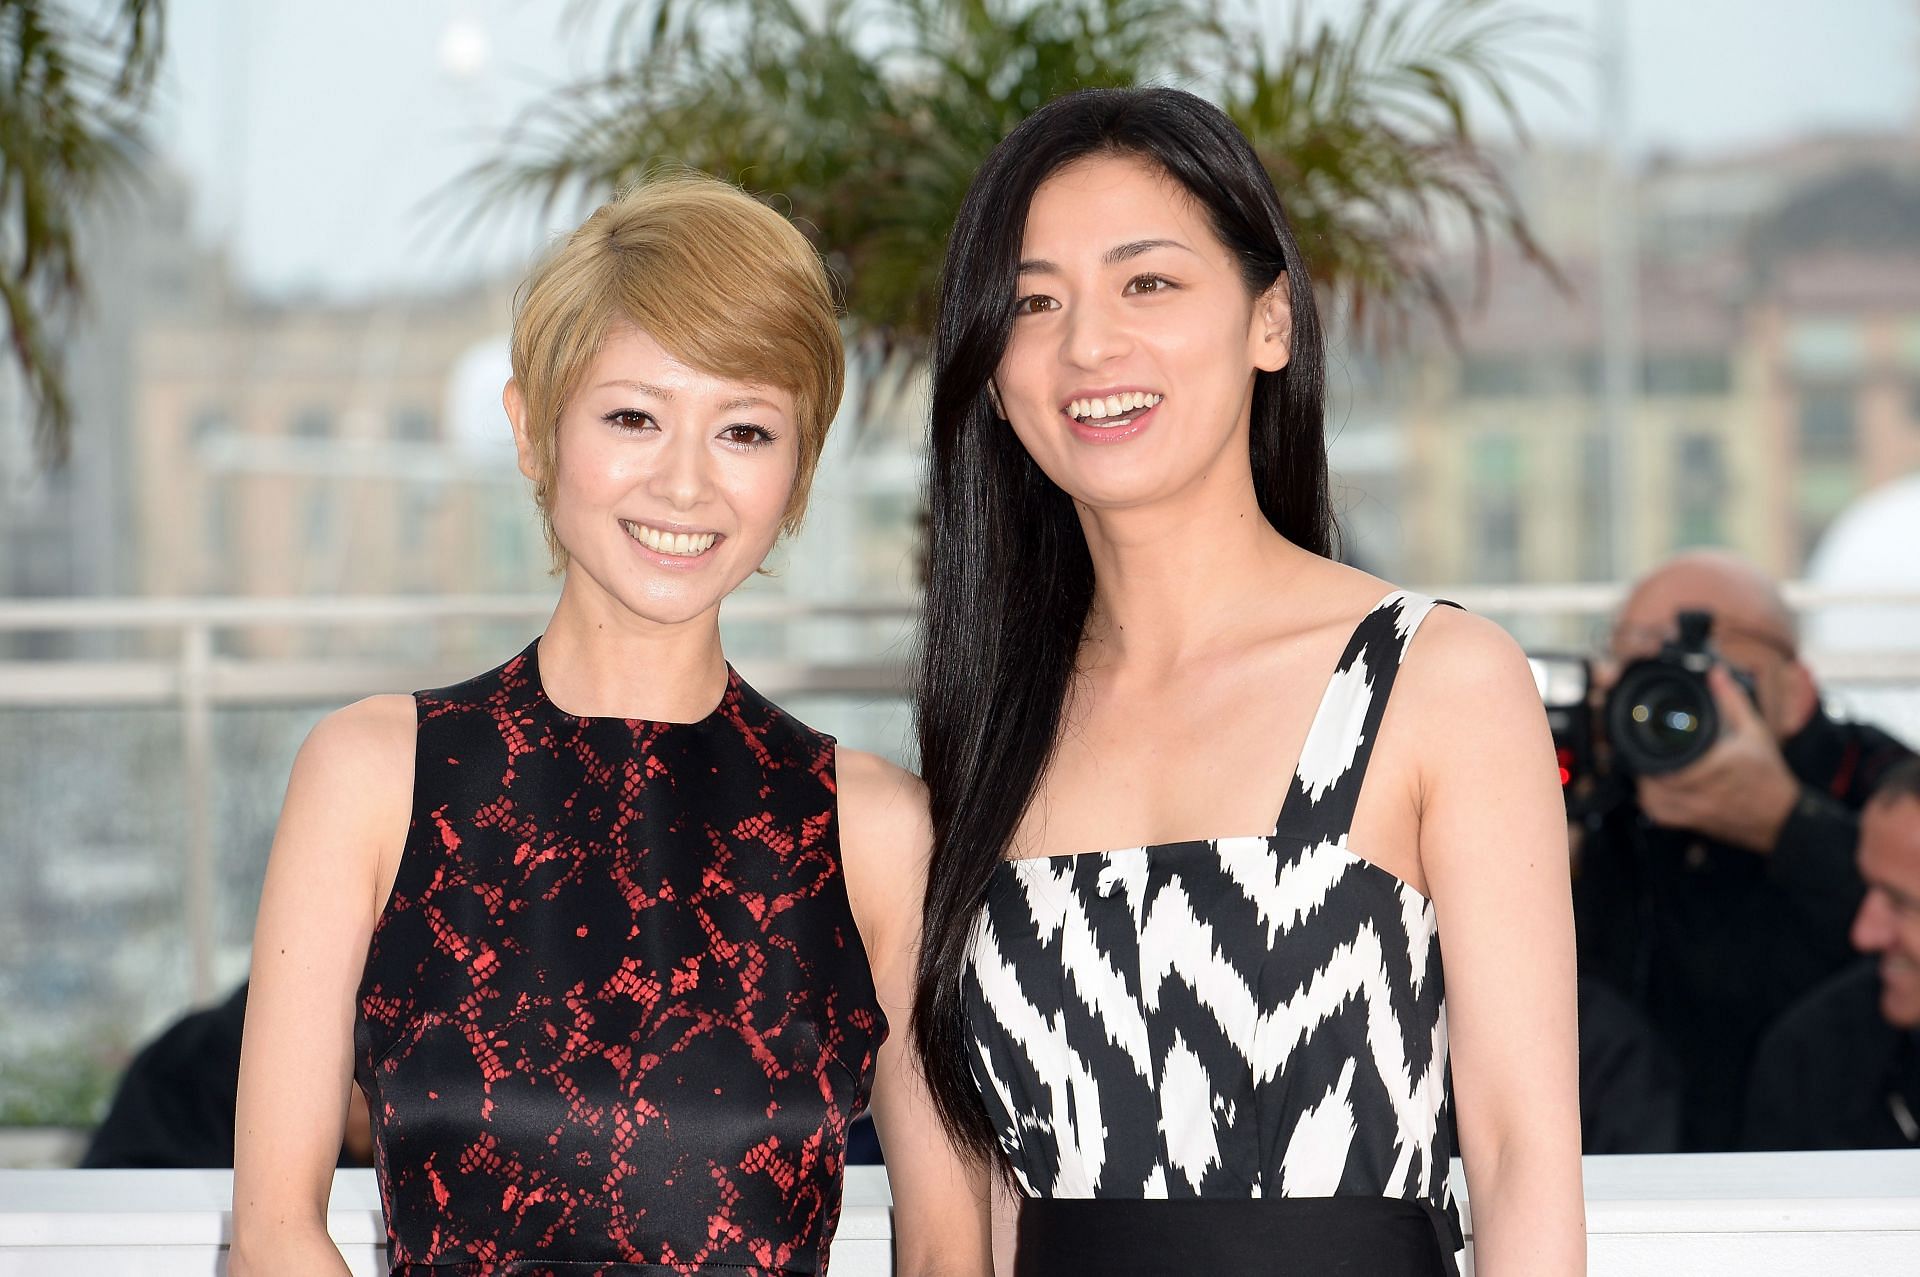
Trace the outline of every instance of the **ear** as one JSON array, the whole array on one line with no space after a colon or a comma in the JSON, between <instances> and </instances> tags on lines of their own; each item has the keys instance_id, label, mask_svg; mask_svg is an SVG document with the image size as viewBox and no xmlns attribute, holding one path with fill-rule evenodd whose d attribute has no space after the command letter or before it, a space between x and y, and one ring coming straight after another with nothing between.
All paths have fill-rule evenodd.
<instances>
[{"instance_id":1,"label":"ear","mask_svg":"<svg viewBox=\"0 0 1920 1277\"><path fill-rule=\"evenodd\" d=\"M1811 719L1818 708L1820 697L1817 683L1811 670L1801 661L1796 659L1783 665L1777 686L1780 692L1777 721L1769 723L1775 733L1782 741L1797 733Z\"/></svg>"},{"instance_id":2,"label":"ear","mask_svg":"<svg viewBox=\"0 0 1920 1277\"><path fill-rule=\"evenodd\" d=\"M1256 301L1249 331L1249 341L1253 364L1262 371L1278 371L1290 362L1292 322L1287 275L1284 271Z\"/></svg>"},{"instance_id":3,"label":"ear","mask_svg":"<svg viewBox=\"0 0 1920 1277\"><path fill-rule=\"evenodd\" d=\"M541 461L531 440L525 399L516 381L509 379L503 388L502 403L511 424L517 454L518 468L525 477L537 484L541 479Z\"/></svg>"}]
</instances>

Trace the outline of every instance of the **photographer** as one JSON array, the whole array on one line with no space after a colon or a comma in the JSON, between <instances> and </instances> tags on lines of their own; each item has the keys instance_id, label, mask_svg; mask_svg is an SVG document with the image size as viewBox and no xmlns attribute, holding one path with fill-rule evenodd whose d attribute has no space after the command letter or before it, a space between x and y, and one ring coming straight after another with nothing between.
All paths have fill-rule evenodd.
<instances>
[{"instance_id":1,"label":"photographer","mask_svg":"<svg viewBox=\"0 0 1920 1277\"><path fill-rule=\"evenodd\" d=\"M1861 820L1860 865L1868 890L1851 933L1855 948L1878 959L1863 962L1810 995L1767 1034L1757 1054L1748 1101L1745 1142L1752 1149L1912 1148L1920 1145L1920 761L1907 761L1892 769L1870 800Z\"/></svg>"},{"instance_id":2,"label":"photographer","mask_svg":"<svg viewBox=\"0 0 1920 1277\"><path fill-rule=\"evenodd\" d=\"M1682 1149L1700 1151L1735 1148L1753 1053L1760 1035L1783 1010L1851 960L1848 930L1865 891L1855 865L1860 809L1882 773L1911 752L1880 730L1827 717L1811 672L1799 658L1792 618L1773 581L1740 559L1718 552L1692 552L1671 559L1636 585L1614 623L1608 665L1595 673L1603 695L1631 663L1671 653L1684 611L1711 614L1710 645L1719 658L1705 674L1719 728L1706 752L1677 770L1631 774L1616 757L1604 782L1612 797L1595 805L1574 828L1575 906L1582 976L1609 984L1639 1008L1678 1059L1683 1076Z\"/></svg>"}]
</instances>

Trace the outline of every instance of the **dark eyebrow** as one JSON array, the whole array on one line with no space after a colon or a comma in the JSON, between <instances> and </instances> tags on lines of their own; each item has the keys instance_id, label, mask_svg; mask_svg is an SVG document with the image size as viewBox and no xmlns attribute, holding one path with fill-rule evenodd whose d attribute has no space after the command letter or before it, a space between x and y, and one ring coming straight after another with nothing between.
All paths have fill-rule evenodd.
<instances>
[{"instance_id":1,"label":"dark eyebrow","mask_svg":"<svg viewBox=\"0 0 1920 1277\"><path fill-rule=\"evenodd\" d=\"M1105 264L1118 264L1158 248L1174 248L1192 252L1189 247L1177 241L1163 238L1127 242L1107 250L1102 259ZM1019 262L1016 274L1059 273L1059 267L1054 263L1043 259L1026 259Z\"/></svg>"}]
</instances>

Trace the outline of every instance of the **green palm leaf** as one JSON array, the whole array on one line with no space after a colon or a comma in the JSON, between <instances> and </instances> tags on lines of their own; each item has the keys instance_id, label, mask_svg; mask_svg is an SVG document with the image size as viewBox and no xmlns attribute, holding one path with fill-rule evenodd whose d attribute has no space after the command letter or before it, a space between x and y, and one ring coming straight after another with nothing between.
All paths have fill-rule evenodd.
<instances>
[{"instance_id":1,"label":"green palm leaf","mask_svg":"<svg viewBox=\"0 0 1920 1277\"><path fill-rule=\"evenodd\" d=\"M1013 126L1056 94L1079 87L1175 81L1211 94L1246 132L1272 173L1316 274L1367 332L1390 338L1413 313L1432 312L1451 330L1454 308L1437 267L1436 247L1455 226L1469 234L1483 265L1497 237L1552 274L1520 207L1476 136L1467 103L1477 95L1520 134L1525 127L1511 90L1518 79L1541 77L1534 59L1556 26L1500 0L1370 2L1350 24L1309 23L1302 7L1278 42L1196 0L837 0L817 9L783 0L628 0L619 6L609 71L532 108L499 156L468 175L494 210L535 195L545 205L594 202L659 165L688 165L782 197L843 279L849 314L864 342L919 347L929 329L947 230L978 162Z\"/></svg>"},{"instance_id":2,"label":"green palm leaf","mask_svg":"<svg viewBox=\"0 0 1920 1277\"><path fill-rule=\"evenodd\" d=\"M84 291L84 272L76 252L75 225L84 207L132 178L139 114L152 92L162 45L162 0L116 0L95 24L84 22L61 0L0 0L0 301L11 358L35 407L35 442L48 461L66 455L72 412L61 354L64 335Z\"/></svg>"}]
</instances>

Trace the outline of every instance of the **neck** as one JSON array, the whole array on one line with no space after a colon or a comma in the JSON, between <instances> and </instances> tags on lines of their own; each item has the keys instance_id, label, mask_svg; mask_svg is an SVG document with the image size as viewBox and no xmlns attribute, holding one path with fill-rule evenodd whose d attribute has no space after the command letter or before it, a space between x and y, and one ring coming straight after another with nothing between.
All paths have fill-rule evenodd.
<instances>
[{"instance_id":1,"label":"neck","mask_svg":"<svg viewBox=\"0 0 1920 1277\"><path fill-rule=\"evenodd\" d=\"M1111 511L1078 507L1096 580L1086 642L1095 655L1133 666L1171 667L1200 654L1239 630L1249 600L1260 600L1308 565L1316 556L1286 540L1261 514L1249 474L1243 468L1226 478L1195 485L1194 490L1145 506Z\"/></svg>"},{"instance_id":2,"label":"neck","mask_svg":"<svg viewBox=\"0 0 1920 1277\"><path fill-rule=\"evenodd\" d=\"M643 719L664 722L695 722L709 714L722 698L728 679L718 627L718 605L684 622L660 623L638 615L570 568L559 601L540 642L539 675L549 701L565 712L583 716Z\"/></svg>"}]
</instances>

